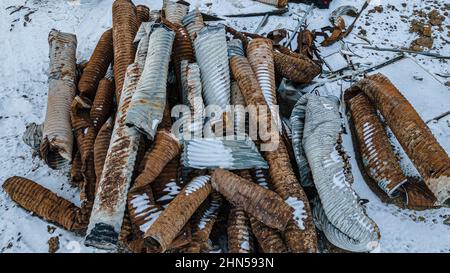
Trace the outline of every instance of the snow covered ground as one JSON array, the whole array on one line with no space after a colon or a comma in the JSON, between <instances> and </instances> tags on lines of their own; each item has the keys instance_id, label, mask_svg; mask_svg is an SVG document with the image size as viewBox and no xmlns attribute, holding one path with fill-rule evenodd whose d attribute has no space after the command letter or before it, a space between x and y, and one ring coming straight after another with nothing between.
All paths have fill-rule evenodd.
<instances>
[{"instance_id":1,"label":"snow covered ground","mask_svg":"<svg viewBox=\"0 0 450 273\"><path fill-rule=\"evenodd\" d=\"M76 34L78 40L77 61L88 59L101 33L111 26L111 0L1 0L0 6L0 184L10 176L17 175L32 179L74 203L79 204L79 191L68 184L68 169L57 171L49 169L41 160L32 157L31 150L21 140L27 122L43 122L47 102L48 32L53 28ZM450 208L421 211L406 210L382 203L364 182L356 163L350 135L345 135L344 142L347 150L350 154L355 180L353 185L360 197L370 201L367 205L369 215L381 227L381 252L450 252ZM16 205L4 192L0 190L0 252L48 252L47 242L50 237L59 236L60 244L59 252L100 252L93 248L82 246L83 238L58 228L52 231L53 225L34 217ZM390 1L371 1L384 6L385 13L367 13L373 6L368 8L356 26L354 33L358 33L358 27L364 28L370 41L375 45L386 47L408 46L416 38L416 34L409 33L409 21L414 9L424 9L428 6L444 7L449 1L394 0ZM199 6L203 12L219 15L271 10L271 6L248 0L208 0L204 1L189 1L194 7ZM349 49L357 54L351 58L354 63L360 63L361 67L374 65L395 57L396 53L370 51L362 48L363 40L351 34L345 41L353 42ZM283 16L271 16L260 33L283 27L293 29L306 6L301 4L290 4L291 11ZM330 10L314 10L308 21L311 30L329 25L328 14L336 7L349 4L361 8L363 0L333 0ZM429 122L429 126L444 148L450 154L450 115L437 122ZM443 31L432 28L435 42L433 51L445 55L450 55L450 38L448 34L449 17L447 16ZM449 66L446 61L420 56L413 56L415 60L432 73L449 74ZM235 28L252 32L260 22L261 17L231 18L227 22ZM432 90L424 90L424 95L410 102L417 107L432 96ZM135 4L145 3L152 9L160 9L162 1L134 0ZM335 94L339 94L341 87L337 83L326 86ZM338 50L341 45L337 44L323 51L331 53ZM10 6L26 6L15 13ZM406 16L405 23L400 19L400 15ZM449 80L436 76L443 83ZM450 100L447 105L450 111Z\"/></svg>"}]
</instances>

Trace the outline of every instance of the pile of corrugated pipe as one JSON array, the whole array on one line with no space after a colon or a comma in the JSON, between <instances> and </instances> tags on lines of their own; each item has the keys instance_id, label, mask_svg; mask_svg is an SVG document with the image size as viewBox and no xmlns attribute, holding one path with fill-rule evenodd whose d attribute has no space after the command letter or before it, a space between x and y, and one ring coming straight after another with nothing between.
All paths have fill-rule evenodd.
<instances>
[{"instance_id":1,"label":"pile of corrugated pipe","mask_svg":"<svg viewBox=\"0 0 450 273\"><path fill-rule=\"evenodd\" d=\"M88 62L77 62L75 56L77 41L75 35L52 30L49 35L50 58L48 104L44 124L28 124L23 140L53 169L70 168L70 183L80 188L81 207L75 205L29 179L18 177L9 178L3 185L4 190L23 208L56 225L85 237L85 245L119 252L227 252L231 253L316 252L346 251L368 252L378 248L381 234L375 222L366 214L364 204L352 188L352 174L349 158L343 147L343 116L340 98L306 93L299 99L287 117L279 114L276 89L284 79L305 86L321 73L321 62L279 45L275 39L243 33L221 24L205 24L201 13L183 1L165 1L161 10L152 10L142 5L135 6L130 0L116 0L112 7L113 27L102 34ZM373 190L389 199L407 196L404 206L424 208L443 205L449 200L450 160L410 104L383 75L373 75L362 80L346 91L344 99L360 163ZM388 125L422 176L423 181L412 181L404 175L385 133ZM267 134L253 136L248 132L251 126L264 127ZM252 115L235 109L256 109Z\"/></svg>"}]
</instances>

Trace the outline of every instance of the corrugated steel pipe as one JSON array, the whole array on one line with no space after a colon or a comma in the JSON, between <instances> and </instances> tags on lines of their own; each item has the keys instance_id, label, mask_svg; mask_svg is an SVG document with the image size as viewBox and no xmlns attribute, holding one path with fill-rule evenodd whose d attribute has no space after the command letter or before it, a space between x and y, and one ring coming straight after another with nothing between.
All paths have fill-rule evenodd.
<instances>
[{"instance_id":1,"label":"corrugated steel pipe","mask_svg":"<svg viewBox=\"0 0 450 273\"><path fill-rule=\"evenodd\" d=\"M353 190L350 184L353 180L348 160L342 148L341 139L342 128L337 97L322 97L311 94L306 94L299 99L294 109L303 105L305 115L302 145L311 170L314 182L327 219L339 232L351 239L352 244L338 245L338 247L353 251L370 251L378 246L380 238L380 232L375 222L367 216L364 207L359 204L359 198ZM303 110L293 110L294 116L298 112ZM326 233L327 238L335 235Z\"/></svg>"},{"instance_id":2,"label":"corrugated steel pipe","mask_svg":"<svg viewBox=\"0 0 450 273\"><path fill-rule=\"evenodd\" d=\"M81 216L80 208L68 201L60 197L54 193L31 180L18 176L14 176L5 181L2 186L4 190L11 198L15 202L25 209L50 222L57 224L65 229L79 233L83 233L87 226L87 222L81 221Z\"/></svg>"},{"instance_id":3,"label":"corrugated steel pipe","mask_svg":"<svg viewBox=\"0 0 450 273\"><path fill-rule=\"evenodd\" d=\"M189 34L191 41L194 42L198 32L204 27L204 23L203 18L201 13L198 9L194 9L186 14L182 20L182 23L184 27L185 27Z\"/></svg>"},{"instance_id":4,"label":"corrugated steel pipe","mask_svg":"<svg viewBox=\"0 0 450 273\"><path fill-rule=\"evenodd\" d=\"M356 84L351 89L359 89L364 92L374 105L380 112L398 140L408 156L416 167L428 187L437 199L436 205L450 205L450 158L413 107L394 85L383 74L378 74L367 77Z\"/></svg>"},{"instance_id":5,"label":"corrugated steel pipe","mask_svg":"<svg viewBox=\"0 0 450 273\"><path fill-rule=\"evenodd\" d=\"M284 77L296 83L301 84L305 84L309 83L317 76L321 73L321 67L311 60L305 56L298 54L303 58L298 58L287 55L274 50L273 53L275 67L276 71Z\"/></svg>"},{"instance_id":6,"label":"corrugated steel pipe","mask_svg":"<svg viewBox=\"0 0 450 273\"><path fill-rule=\"evenodd\" d=\"M94 204L90 218L85 244L105 249L116 249L125 210L128 190L131 183L138 147L141 140L141 136L137 130L129 127L125 124L125 120L132 96L136 89L137 84L141 74L139 66L135 63L128 68L122 93L111 139L101 177L98 184Z\"/></svg>"},{"instance_id":7,"label":"corrugated steel pipe","mask_svg":"<svg viewBox=\"0 0 450 273\"><path fill-rule=\"evenodd\" d=\"M103 33L98 42L84 70L78 83L78 89L81 95L89 98L94 99L100 80L104 77L112 61L114 56L113 43L113 30L109 29Z\"/></svg>"},{"instance_id":8,"label":"corrugated steel pipe","mask_svg":"<svg viewBox=\"0 0 450 273\"><path fill-rule=\"evenodd\" d=\"M154 139L157 128L162 119L166 101L166 88L169 64L175 33L163 24L154 24L152 34L151 32L149 43L149 49L142 74L139 80L136 90L133 95L126 117L126 125L134 127L150 139Z\"/></svg>"},{"instance_id":9,"label":"corrugated steel pipe","mask_svg":"<svg viewBox=\"0 0 450 273\"><path fill-rule=\"evenodd\" d=\"M45 162L52 168L59 169L66 165L72 161L73 137L70 119L70 107L76 91L76 52L77 40L75 35L54 30L50 31L48 39L50 47L50 54L49 87L47 108L43 131L43 139L40 145L40 153Z\"/></svg>"},{"instance_id":10,"label":"corrugated steel pipe","mask_svg":"<svg viewBox=\"0 0 450 273\"><path fill-rule=\"evenodd\" d=\"M258 185L226 170L222 169L216 169L212 174L211 182L214 189L220 193L232 204L243 209L244 211L253 216L266 225L273 228L283 231L291 217L293 210L289 205L285 203L281 197L274 192Z\"/></svg>"},{"instance_id":11,"label":"corrugated steel pipe","mask_svg":"<svg viewBox=\"0 0 450 273\"><path fill-rule=\"evenodd\" d=\"M230 103L230 71L228 62L227 45L224 27L222 26L206 26L201 29L194 41L194 45L197 62L200 68L203 91L203 95L206 105L217 105L225 109Z\"/></svg>"},{"instance_id":12,"label":"corrugated steel pipe","mask_svg":"<svg viewBox=\"0 0 450 273\"><path fill-rule=\"evenodd\" d=\"M212 189L209 176L200 176L195 178L188 184L186 186L159 216L146 232L144 236L146 247L155 248L160 252L165 252L176 237L183 228L194 213L206 199L210 193Z\"/></svg>"},{"instance_id":13,"label":"corrugated steel pipe","mask_svg":"<svg viewBox=\"0 0 450 273\"><path fill-rule=\"evenodd\" d=\"M255 253L255 243L254 236L252 233L249 217L243 209L238 207L232 207L228 215L227 232L228 245L227 243L228 253Z\"/></svg>"},{"instance_id":14,"label":"corrugated steel pipe","mask_svg":"<svg viewBox=\"0 0 450 273\"><path fill-rule=\"evenodd\" d=\"M181 24L182 18L186 15L189 10L189 8L190 4L188 2L180 0L181 1L176 1L168 0L170 1L166 1L164 8L164 15L166 19L172 23L177 24Z\"/></svg>"},{"instance_id":15,"label":"corrugated steel pipe","mask_svg":"<svg viewBox=\"0 0 450 273\"><path fill-rule=\"evenodd\" d=\"M136 33L139 27L138 25L135 6L131 0L115 0L112 7L113 40L114 56L114 73L116 96L116 101L120 102L120 96L123 86L126 72L129 65L133 63L135 55L135 49L133 43Z\"/></svg>"},{"instance_id":16,"label":"corrugated steel pipe","mask_svg":"<svg viewBox=\"0 0 450 273\"><path fill-rule=\"evenodd\" d=\"M362 162L367 173L388 196L392 198L398 194L397 189L407 181L406 177L403 172L392 148L384 127L377 113L377 111L370 102L367 96L361 92L354 94L347 92L345 95L345 101L352 119L355 130L359 153L361 154Z\"/></svg>"}]
</instances>

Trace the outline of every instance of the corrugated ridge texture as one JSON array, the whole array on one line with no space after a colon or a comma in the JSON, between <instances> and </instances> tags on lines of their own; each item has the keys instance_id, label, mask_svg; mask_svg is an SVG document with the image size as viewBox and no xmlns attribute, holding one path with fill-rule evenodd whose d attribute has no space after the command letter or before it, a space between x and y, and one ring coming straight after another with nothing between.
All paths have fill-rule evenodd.
<instances>
[{"instance_id":1,"label":"corrugated ridge texture","mask_svg":"<svg viewBox=\"0 0 450 273\"><path fill-rule=\"evenodd\" d=\"M188 184L186 186L168 206L146 232L144 236L147 247L156 247L161 252L165 252L176 237L186 224L190 218L198 208L207 198L211 191L210 176L200 176L195 178Z\"/></svg>"},{"instance_id":2,"label":"corrugated ridge texture","mask_svg":"<svg viewBox=\"0 0 450 273\"><path fill-rule=\"evenodd\" d=\"M98 42L84 70L78 83L78 89L81 95L85 96L93 100L96 91L100 80L104 77L108 69L108 68L114 57L113 41L112 34L112 28L103 33Z\"/></svg>"},{"instance_id":3,"label":"corrugated ridge texture","mask_svg":"<svg viewBox=\"0 0 450 273\"><path fill-rule=\"evenodd\" d=\"M374 221L368 217L363 206L359 204L359 198L350 185L353 180L349 164L345 159L346 155L342 148L342 144L341 135L342 131L338 100L336 97L331 98L317 96L313 94L306 94L299 99L296 105L306 105L305 120L303 139L303 147L311 169L315 185L326 215L330 223L337 229L355 242L354 248L350 245L345 249L355 251L370 251L378 245L380 237L380 233L378 227ZM360 249L360 245L366 245L367 249Z\"/></svg>"},{"instance_id":4,"label":"corrugated ridge texture","mask_svg":"<svg viewBox=\"0 0 450 273\"><path fill-rule=\"evenodd\" d=\"M230 104L230 74L228 60L227 45L225 31L224 27L216 26L205 26L197 33L197 37L194 41L194 45L197 62L200 68L203 91L203 95L206 105L217 105L221 107L225 110L226 106Z\"/></svg>"},{"instance_id":5,"label":"corrugated ridge texture","mask_svg":"<svg viewBox=\"0 0 450 273\"><path fill-rule=\"evenodd\" d=\"M114 58L114 73L116 96L116 101L120 102L120 96L123 86L127 67L134 61L135 53L135 48L133 44L134 38L139 27L137 23L136 9L131 0L117 0L113 3L112 10L113 36Z\"/></svg>"},{"instance_id":6,"label":"corrugated ridge texture","mask_svg":"<svg viewBox=\"0 0 450 273\"><path fill-rule=\"evenodd\" d=\"M293 215L284 233L289 250L293 252L317 252L317 239L308 200L293 171L289 159L288 153L276 130L271 130L272 134L271 141L278 140L276 149L272 151L265 151L264 153L269 166L269 170L274 190L285 200L294 200L294 204L299 205L304 211L304 218L295 220ZM250 66L245 57L232 56L230 60L233 75L238 83L247 105L268 107L261 90ZM260 110L259 115L259 120L268 120L272 125L271 114L266 111L261 113ZM239 68L244 67L245 69Z\"/></svg>"},{"instance_id":7,"label":"corrugated ridge texture","mask_svg":"<svg viewBox=\"0 0 450 273\"><path fill-rule=\"evenodd\" d=\"M133 126L150 139L154 139L159 122L161 122L166 102L166 87L169 67L169 63L172 50L172 46L175 35L175 33L164 25L160 24L153 26L153 30L150 36L147 56L144 67L135 92L132 98L126 118L126 122L128 126Z\"/></svg>"},{"instance_id":8,"label":"corrugated ridge texture","mask_svg":"<svg viewBox=\"0 0 450 273\"><path fill-rule=\"evenodd\" d=\"M253 235L251 230L249 218L246 213L242 208L237 208L235 207L230 210L228 217L228 225L227 229L228 241L228 253L255 253L255 245Z\"/></svg>"},{"instance_id":9,"label":"corrugated ridge texture","mask_svg":"<svg viewBox=\"0 0 450 273\"><path fill-rule=\"evenodd\" d=\"M51 168L59 168L66 164L72 160L73 138L70 117L70 107L76 91L76 52L77 40L75 35L54 30L50 31L48 39L50 48L49 86L47 108L44 124L43 133L43 140L40 147L41 156Z\"/></svg>"},{"instance_id":10,"label":"corrugated ridge texture","mask_svg":"<svg viewBox=\"0 0 450 273\"><path fill-rule=\"evenodd\" d=\"M93 209L91 215L85 244L107 249L115 249L121 227L126 204L128 188L130 187L138 147L142 136L133 128L126 126L125 119L132 95L135 91L140 75L140 69L137 64L133 64L128 67L123 90L109 147L100 181L98 186Z\"/></svg>"},{"instance_id":11,"label":"corrugated ridge texture","mask_svg":"<svg viewBox=\"0 0 450 273\"><path fill-rule=\"evenodd\" d=\"M308 58L302 55L301 54L302 58L296 58L273 50L274 62L276 71L286 78L296 83L303 84L309 83L317 76L321 73L321 67Z\"/></svg>"},{"instance_id":12,"label":"corrugated ridge texture","mask_svg":"<svg viewBox=\"0 0 450 273\"><path fill-rule=\"evenodd\" d=\"M97 133L106 121L112 114L114 106L113 102L114 92L114 83L111 79L103 78L99 82L96 94L90 112L90 118L94 129Z\"/></svg>"},{"instance_id":13,"label":"corrugated ridge texture","mask_svg":"<svg viewBox=\"0 0 450 273\"><path fill-rule=\"evenodd\" d=\"M4 190L11 198L15 202L25 209L44 219L57 224L70 231L81 232L85 230L87 223L81 221L80 214L80 209L72 203L58 196L54 193L31 180L18 176L14 176L5 181L2 186Z\"/></svg>"},{"instance_id":14,"label":"corrugated ridge texture","mask_svg":"<svg viewBox=\"0 0 450 273\"><path fill-rule=\"evenodd\" d=\"M240 207L266 225L279 230L284 230L291 216L292 210L277 194L241 177L223 169L217 169L213 172L211 181L213 188L222 194L229 202L238 207Z\"/></svg>"},{"instance_id":15,"label":"corrugated ridge texture","mask_svg":"<svg viewBox=\"0 0 450 273\"><path fill-rule=\"evenodd\" d=\"M367 173L388 196L392 197L400 186L407 181L407 180L393 151L389 140L383 125L374 108L367 97L364 93L360 93L349 99L346 102L351 114L355 128L359 151L361 155L362 161Z\"/></svg>"},{"instance_id":16,"label":"corrugated ridge texture","mask_svg":"<svg viewBox=\"0 0 450 273\"><path fill-rule=\"evenodd\" d=\"M362 80L352 87L352 89L361 89L369 98L380 112L409 157L412 161L423 178L428 187L436 196L438 205L448 202L450 195L450 158L435 138L427 126L420 117L413 107L394 85L383 74L376 74Z\"/></svg>"},{"instance_id":17,"label":"corrugated ridge texture","mask_svg":"<svg viewBox=\"0 0 450 273\"><path fill-rule=\"evenodd\" d=\"M158 176L166 165L179 154L181 150L181 146L177 139L169 132L165 130L162 130L157 132L154 145L152 149L147 152L143 159L144 165L144 169L135 180L132 190L138 189L153 182Z\"/></svg>"}]
</instances>

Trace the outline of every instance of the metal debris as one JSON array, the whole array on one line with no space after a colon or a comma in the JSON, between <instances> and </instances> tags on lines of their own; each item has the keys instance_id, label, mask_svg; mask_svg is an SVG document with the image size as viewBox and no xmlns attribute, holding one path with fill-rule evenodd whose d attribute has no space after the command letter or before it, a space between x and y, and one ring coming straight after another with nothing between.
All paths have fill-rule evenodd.
<instances>
[{"instance_id":1,"label":"metal debris","mask_svg":"<svg viewBox=\"0 0 450 273\"><path fill-rule=\"evenodd\" d=\"M185 167L204 169L224 168L232 170L240 169L263 168L268 168L266 161L262 157L257 148L251 139L247 137L236 139L230 139L226 137L215 137L213 138L204 138L187 140L183 141L183 147L182 162Z\"/></svg>"},{"instance_id":2,"label":"metal debris","mask_svg":"<svg viewBox=\"0 0 450 273\"><path fill-rule=\"evenodd\" d=\"M89 223L85 244L106 249L116 249L119 233L120 233L126 204L128 189L130 185L138 146L141 136L137 130L133 127L128 127L125 123L125 121L130 104L131 98L135 91L141 74L138 64L132 64L128 68L116 118L109 148L107 154L101 178L98 184L94 204Z\"/></svg>"},{"instance_id":3,"label":"metal debris","mask_svg":"<svg viewBox=\"0 0 450 273\"><path fill-rule=\"evenodd\" d=\"M154 138L159 123L161 122L166 101L166 87L169 62L173 44L175 33L164 25L159 24L155 24L152 31L149 42L147 57L143 71L138 83L136 90L133 95L126 117L126 124L135 128L145 135L150 139Z\"/></svg>"},{"instance_id":4,"label":"metal debris","mask_svg":"<svg viewBox=\"0 0 450 273\"><path fill-rule=\"evenodd\" d=\"M374 221L367 216L364 209L358 202L358 197L351 187L352 177L345 153L342 149L340 136L341 132L341 124L337 97L322 97L311 94L306 94L299 100L294 108L301 107L292 114L296 115L304 109L304 121L302 145L311 170L314 182L327 219L339 234L343 234L352 239L355 245L340 244L336 246L353 251L369 251L377 247L380 236L378 228ZM327 238L337 235L331 234L326 234ZM295 121L296 116L290 117Z\"/></svg>"},{"instance_id":5,"label":"metal debris","mask_svg":"<svg viewBox=\"0 0 450 273\"><path fill-rule=\"evenodd\" d=\"M51 30L48 37L50 48L50 65L49 80L48 103L43 132L43 139L40 146L40 153L45 162L52 168L58 169L68 164L72 160L73 138L70 117L70 105L75 95L76 87L76 56L75 58L77 42L76 36L72 34Z\"/></svg>"},{"instance_id":6,"label":"metal debris","mask_svg":"<svg viewBox=\"0 0 450 273\"><path fill-rule=\"evenodd\" d=\"M387 124L391 129L405 151L414 164L430 190L436 196L437 200L436 205L442 205L450 201L450 158L412 106L393 84L386 77L381 74L375 74L364 79L353 86L351 90L360 90L366 94L383 116Z\"/></svg>"},{"instance_id":7,"label":"metal debris","mask_svg":"<svg viewBox=\"0 0 450 273\"><path fill-rule=\"evenodd\" d=\"M258 185L252 182L230 172L222 169L217 169L212 173L211 182L213 188L223 195L231 203L235 206L242 208L244 211L253 216L269 227L284 231L293 211L293 210L289 205L285 203L281 197L274 192Z\"/></svg>"}]
</instances>

